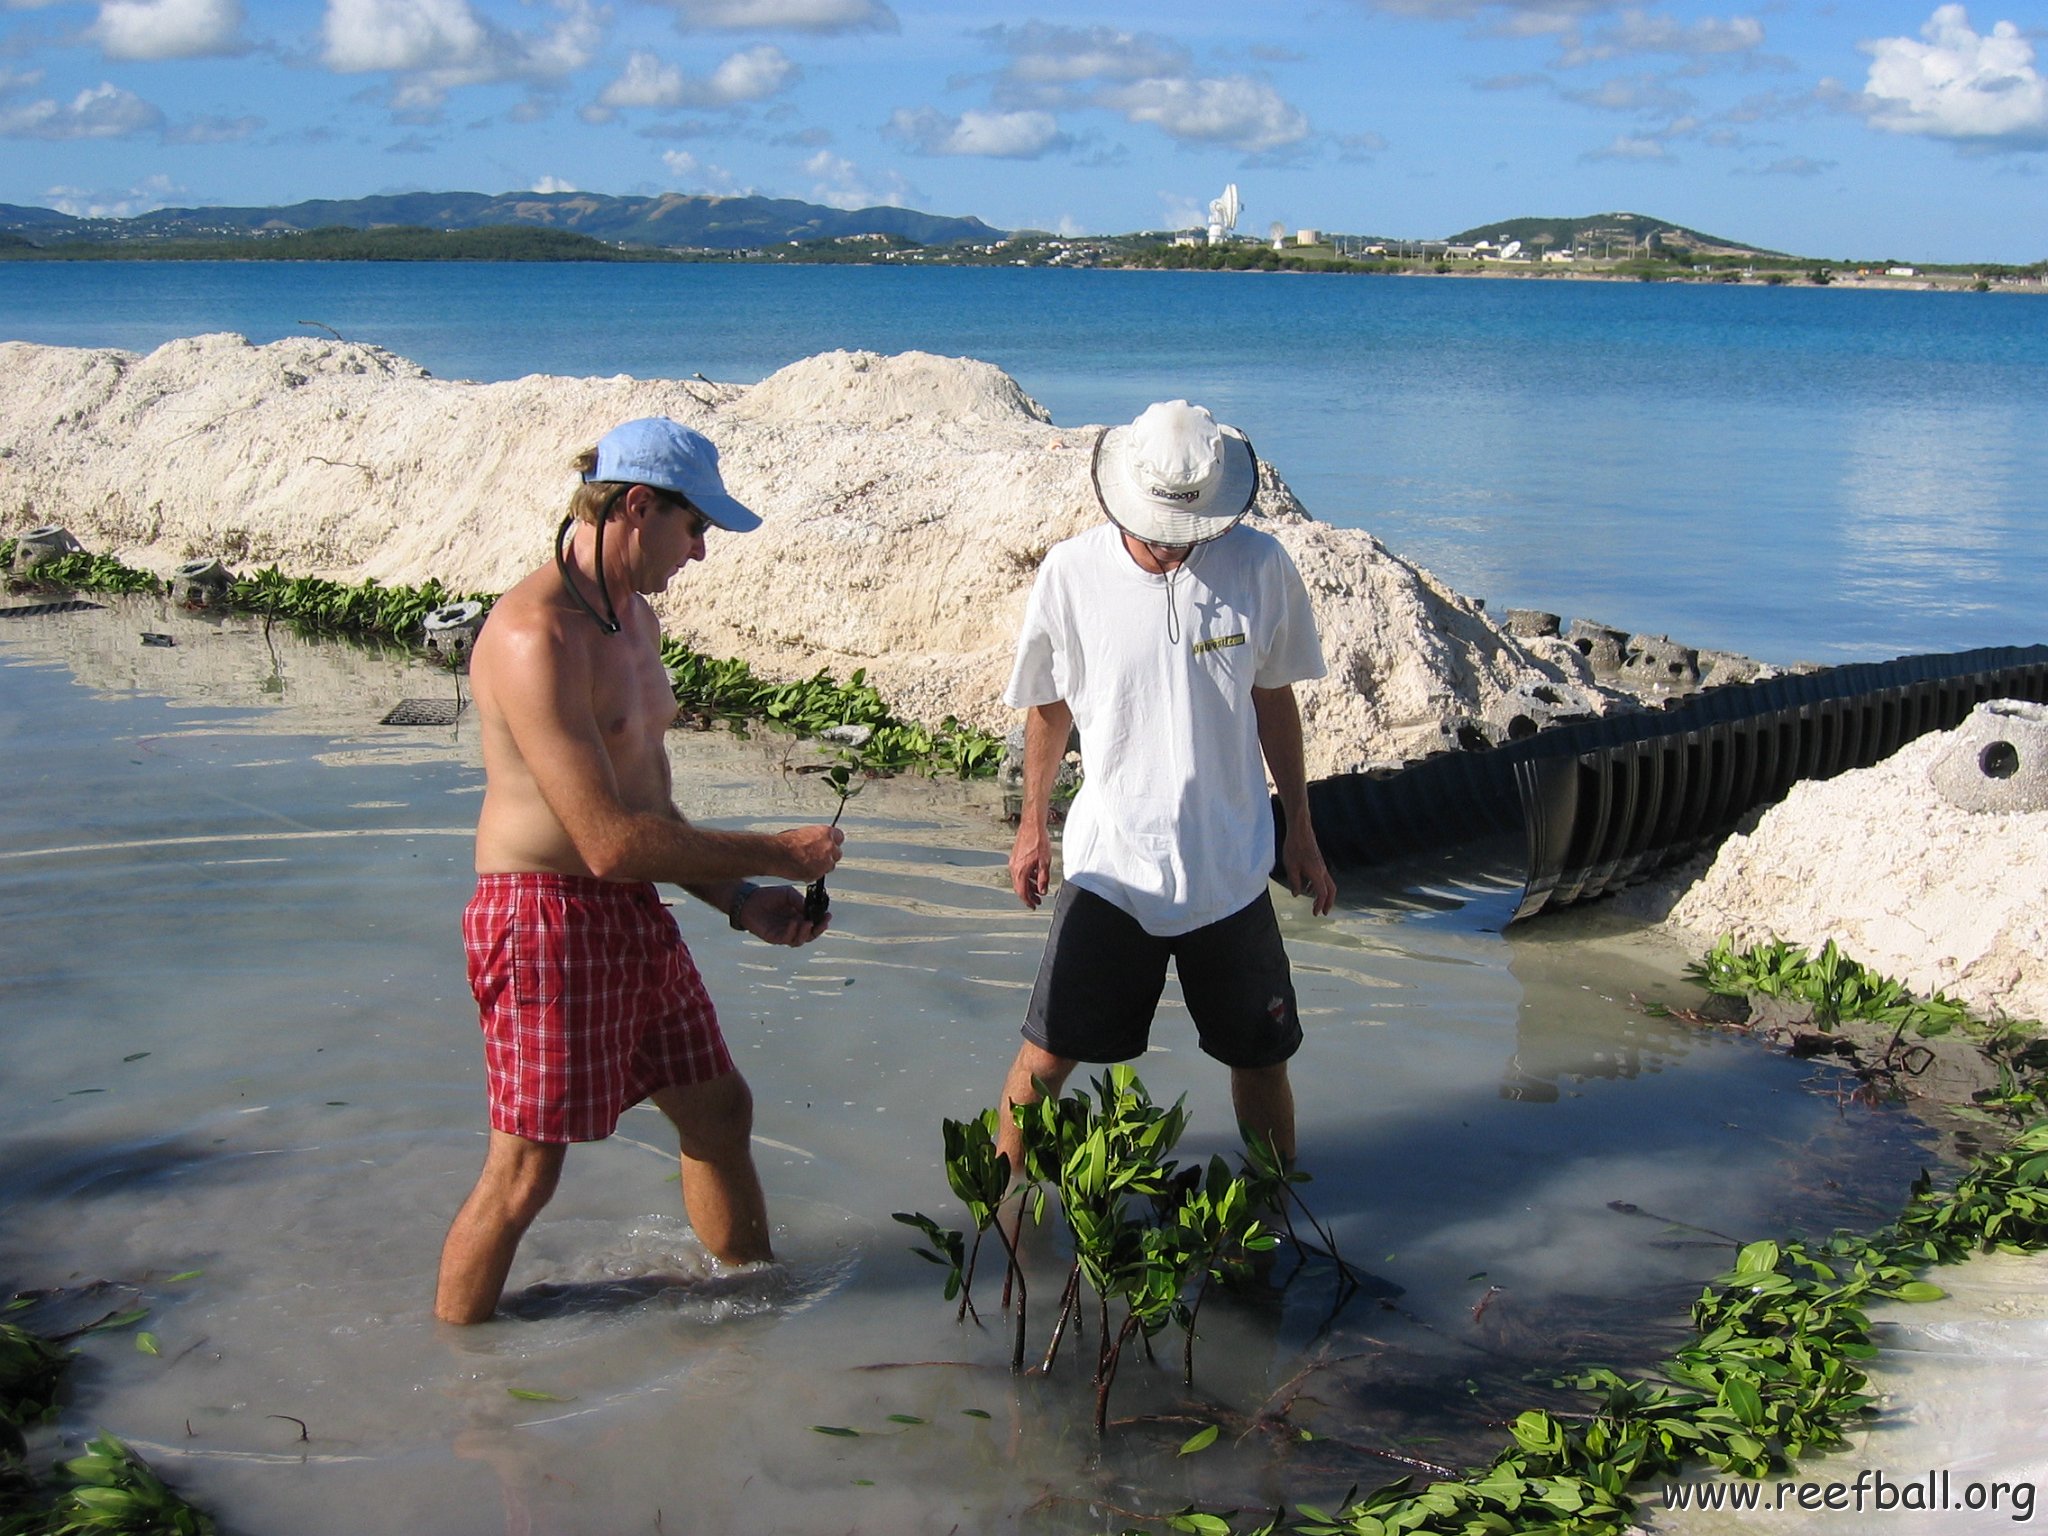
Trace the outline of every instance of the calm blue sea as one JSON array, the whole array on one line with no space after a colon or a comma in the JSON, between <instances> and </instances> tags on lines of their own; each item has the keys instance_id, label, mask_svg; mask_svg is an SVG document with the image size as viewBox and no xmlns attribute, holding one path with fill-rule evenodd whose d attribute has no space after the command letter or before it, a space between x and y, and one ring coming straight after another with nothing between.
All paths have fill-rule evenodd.
<instances>
[{"instance_id":1,"label":"calm blue sea","mask_svg":"<svg viewBox=\"0 0 2048 1536\"><path fill-rule=\"evenodd\" d=\"M1666 285L1021 270L443 264L107 264L0 265L0 338L145 350L175 336L230 329L260 341L313 333L309 320L407 355L440 376L492 380L538 372L758 379L794 359L839 346L981 357L1006 369L1063 424L1127 420L1150 400L1185 394L1242 427L1319 518L1371 532L1491 607L1541 607L1775 659L1832 661L2048 640L2048 298Z\"/></svg>"}]
</instances>

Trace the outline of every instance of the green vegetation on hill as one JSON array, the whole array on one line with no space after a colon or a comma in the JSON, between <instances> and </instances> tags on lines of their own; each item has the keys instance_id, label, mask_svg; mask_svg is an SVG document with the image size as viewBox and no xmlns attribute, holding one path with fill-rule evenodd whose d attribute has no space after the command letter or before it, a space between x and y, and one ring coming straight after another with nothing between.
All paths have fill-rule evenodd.
<instances>
[{"instance_id":1,"label":"green vegetation on hill","mask_svg":"<svg viewBox=\"0 0 2048 1536\"><path fill-rule=\"evenodd\" d=\"M927 245L990 241L1003 234L975 218L953 218L895 206L846 210L790 199L694 196L675 193L628 197L579 192L486 194L466 192L425 192L342 200L314 200L286 206L163 208L129 218L77 218L51 209L0 204L0 233L15 233L45 245L60 242L117 243L255 239L338 227L364 231L411 227L448 231L513 226L581 234L600 241L668 249L740 250L797 241L828 240L843 236L890 235Z\"/></svg>"},{"instance_id":2,"label":"green vegetation on hill","mask_svg":"<svg viewBox=\"0 0 2048 1536\"><path fill-rule=\"evenodd\" d=\"M1635 213L1619 212L1568 218L1525 217L1487 224L1450 236L1452 244L1468 245L1486 241L1497 247L1517 241L1534 254L1553 249L1619 255L1632 253L1774 255L1758 247L1714 236L1666 221Z\"/></svg>"},{"instance_id":3,"label":"green vegetation on hill","mask_svg":"<svg viewBox=\"0 0 2048 1536\"><path fill-rule=\"evenodd\" d=\"M570 232L519 226L500 226L485 229L447 231L404 226L366 231L336 227L258 237L137 242L67 243L38 247L24 241L0 244L0 259L57 260L496 261L632 262L686 259L671 253L643 248L624 248Z\"/></svg>"}]
</instances>

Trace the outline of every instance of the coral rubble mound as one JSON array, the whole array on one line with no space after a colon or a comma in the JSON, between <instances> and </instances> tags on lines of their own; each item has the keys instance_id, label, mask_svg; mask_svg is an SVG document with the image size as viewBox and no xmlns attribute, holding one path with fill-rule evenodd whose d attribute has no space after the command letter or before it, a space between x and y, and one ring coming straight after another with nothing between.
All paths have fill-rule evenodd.
<instances>
[{"instance_id":1,"label":"coral rubble mound","mask_svg":"<svg viewBox=\"0 0 2048 1536\"><path fill-rule=\"evenodd\" d=\"M732 490L768 520L757 535L713 538L710 556L655 601L665 626L688 643L781 678L862 668L903 717L1001 728L1011 718L999 698L1025 596L1047 546L1098 521L1088 473L1094 428L1061 428L1005 374L985 363L916 353L835 352L797 362L752 387L689 379L530 377L490 384L444 381L376 346L303 338L259 346L225 333L173 341L148 354L0 344L0 534L62 522L93 547L160 570L203 556L340 579L418 582L434 576L459 589L502 590L543 559L571 487L570 458L621 419L665 413L718 442ZM1253 516L1294 554L1316 606L1331 675L1300 690L1312 777L1421 756L1538 701L1552 718L1604 712L1615 702L1568 643L1507 636L1482 610L1365 534L1313 520L1268 465Z\"/></svg>"},{"instance_id":2,"label":"coral rubble mound","mask_svg":"<svg viewBox=\"0 0 2048 1536\"><path fill-rule=\"evenodd\" d=\"M1679 895L1664 921L1689 943L1702 944L1725 932L1745 944L1778 938L1817 952L1829 939L1867 967L1897 978L1921 997L1940 991L1983 1015L2043 1019L2048 1008L2048 809L1964 809L1939 787L1943 768L1971 743L1972 716L1962 729L1920 737L1875 767L1796 785L1786 799L1763 813L1750 832L1728 838L1705 873Z\"/></svg>"}]
</instances>

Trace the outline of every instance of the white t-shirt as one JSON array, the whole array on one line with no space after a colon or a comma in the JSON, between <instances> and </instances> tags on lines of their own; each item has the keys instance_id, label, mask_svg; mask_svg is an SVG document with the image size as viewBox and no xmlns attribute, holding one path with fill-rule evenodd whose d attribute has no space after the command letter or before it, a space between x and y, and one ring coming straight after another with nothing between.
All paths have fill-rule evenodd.
<instances>
[{"instance_id":1,"label":"white t-shirt","mask_svg":"<svg viewBox=\"0 0 2048 1536\"><path fill-rule=\"evenodd\" d=\"M1325 667L1305 586L1285 550L1269 534L1243 525L1199 546L1172 579L1142 570L1125 549L1118 528L1107 524L1055 545L1043 562L1030 597L1006 702L1018 709L1065 700L1080 732L1085 779L1065 822L1064 878L1126 910L1149 933L1169 938L1235 913L1263 893L1274 858L1272 819L1251 691L1323 676ZM1168 593L1178 616L1169 640Z\"/></svg>"}]
</instances>

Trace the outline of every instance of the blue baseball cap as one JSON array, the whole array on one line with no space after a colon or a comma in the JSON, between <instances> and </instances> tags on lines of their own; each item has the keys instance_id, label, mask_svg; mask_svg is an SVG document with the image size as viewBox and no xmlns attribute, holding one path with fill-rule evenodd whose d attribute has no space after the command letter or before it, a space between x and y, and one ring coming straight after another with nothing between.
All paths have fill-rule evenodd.
<instances>
[{"instance_id":1,"label":"blue baseball cap","mask_svg":"<svg viewBox=\"0 0 2048 1536\"><path fill-rule=\"evenodd\" d=\"M640 484L682 495L714 525L729 532L748 532L760 526L761 518L727 493L718 468L718 449L705 436L663 416L633 420L615 427L597 443L595 468L585 477L586 481Z\"/></svg>"}]
</instances>

